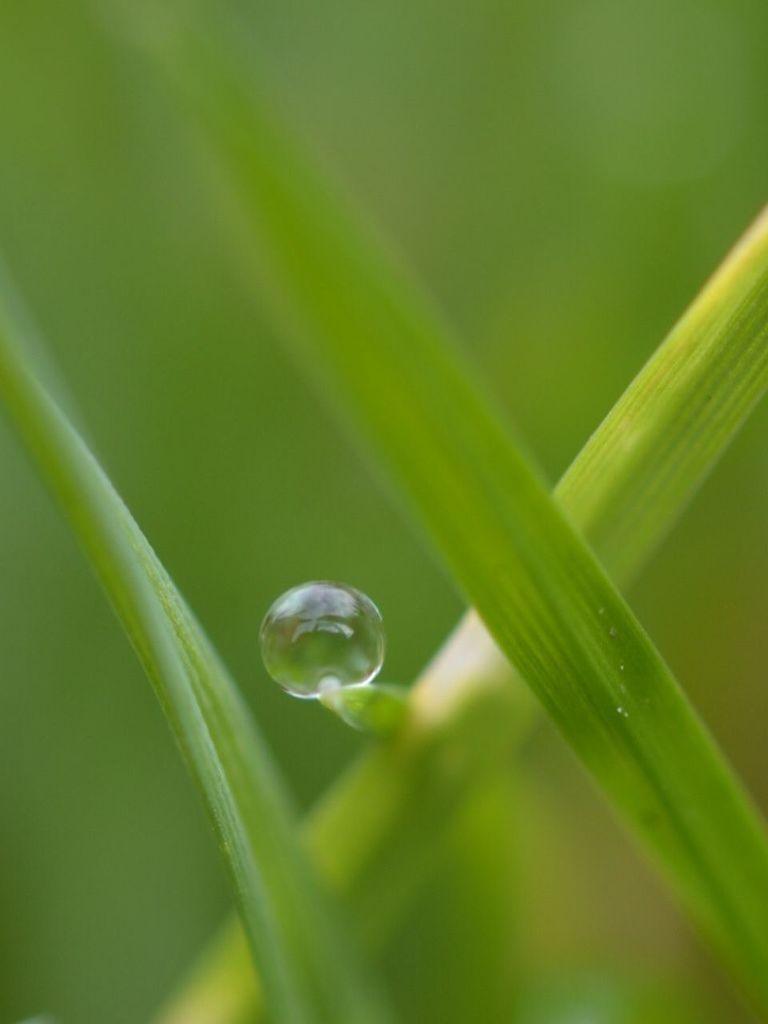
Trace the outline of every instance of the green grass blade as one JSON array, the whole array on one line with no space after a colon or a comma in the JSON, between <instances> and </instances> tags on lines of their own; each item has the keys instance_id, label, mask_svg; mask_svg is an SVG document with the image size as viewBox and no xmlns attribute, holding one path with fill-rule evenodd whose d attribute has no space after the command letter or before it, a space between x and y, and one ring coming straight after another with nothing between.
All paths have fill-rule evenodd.
<instances>
[{"instance_id":1,"label":"green grass blade","mask_svg":"<svg viewBox=\"0 0 768 1024\"><path fill-rule=\"evenodd\" d=\"M91 560L151 680L210 813L230 871L243 921L260 969L268 1003L277 1020L299 1024L324 1024L384 1020L354 968L354 960L298 847L292 812L264 745L234 685L119 496L79 436L36 377L23 341L29 329L6 282L0 289L0 397Z\"/></svg>"},{"instance_id":2,"label":"green grass blade","mask_svg":"<svg viewBox=\"0 0 768 1024\"><path fill-rule=\"evenodd\" d=\"M520 705L530 708L526 695L509 687L483 687L458 713L434 730L406 729L392 742L374 746L336 782L306 821L305 842L315 864L349 908L359 941L368 949L379 950L406 909L430 868L435 851L459 807L508 761L508 751L527 720ZM196 1024L250 1024L261 1019L262 998L249 963L242 931L232 922L225 926L156 1019L163 1024L187 1024L194 1010Z\"/></svg>"},{"instance_id":3,"label":"green grass blade","mask_svg":"<svg viewBox=\"0 0 768 1024\"><path fill-rule=\"evenodd\" d=\"M625 587L673 525L768 386L768 208L755 221L585 445L554 491L571 520L580 528L615 581ZM433 663L418 692L418 709L427 718L445 714L453 694L460 697L471 683L463 666L471 663L475 675L501 677L511 670L477 616L470 611ZM452 667L456 663L463 667L458 676Z\"/></svg>"},{"instance_id":4,"label":"green grass blade","mask_svg":"<svg viewBox=\"0 0 768 1024\"><path fill-rule=\"evenodd\" d=\"M522 674L617 809L651 849L674 887L760 1003L768 1009L768 853L763 825L639 623L525 457L434 309L381 244L363 230L329 183L315 173L231 58L199 45L185 83L238 197L258 254L260 287L297 351L330 395L341 399L351 423L368 440L500 646Z\"/></svg>"},{"instance_id":5,"label":"green grass blade","mask_svg":"<svg viewBox=\"0 0 768 1024\"><path fill-rule=\"evenodd\" d=\"M407 700L409 691L404 687L391 684L372 683L365 686L344 687L335 689L330 689L320 695L320 703L350 727L373 736L384 738L392 736L403 726L408 708Z\"/></svg>"},{"instance_id":6,"label":"green grass blade","mask_svg":"<svg viewBox=\"0 0 768 1024\"><path fill-rule=\"evenodd\" d=\"M555 492L601 557L625 584L673 523L768 385L768 360L760 343L761 311L768 289L768 215L763 214L709 283L583 449ZM425 829L412 829L408 858L420 863L469 785L478 784L493 761L493 744L501 757L520 730L522 708L512 700L503 702L479 684L491 682L513 684L512 671L474 613L469 613L411 692L411 712L420 725L411 745L371 752L338 782L307 821L308 841L316 857L351 902L357 918L373 914L364 894L376 890L387 903L395 899L385 883L392 878L391 865L403 857L402 848L389 844L429 807L441 808ZM214 943L170 1008L164 1024L187 1020L190 1005L205 1009L200 1024L236 1024L255 1015L259 1000L240 929L231 924ZM428 750L434 763L451 749L461 757L465 769L460 777L437 778L437 795L410 781L430 777ZM491 711L481 729L455 729L480 693ZM360 805L375 809L352 857L343 841L359 817ZM634 447L605 441L627 434L629 409L633 433L645 439L640 459ZM380 800L377 790L384 779L406 779L394 800ZM668 386L652 393L653 403L636 400L653 376L665 378ZM671 414L682 407L698 407L697 422ZM725 357L733 369L729 375L719 372ZM618 565L608 555L611 546L622 556ZM664 485L648 489L648 480L664 480ZM619 548L610 541L621 534L625 542ZM226 1000L222 998L221 976L226 978ZM490 720L503 726L488 730ZM597 501L593 481L600 481ZM522 698L519 680L514 694ZM477 761L480 747L487 757ZM709 397L697 405L700 393ZM390 865L389 875L379 865Z\"/></svg>"},{"instance_id":7,"label":"green grass blade","mask_svg":"<svg viewBox=\"0 0 768 1024\"><path fill-rule=\"evenodd\" d=\"M600 536L599 554L610 572L622 579L629 579L673 523L732 435L765 391L768 380L768 208L758 218L595 433L557 488L557 495L580 527L587 525ZM606 475L605 464L620 466L622 470Z\"/></svg>"}]
</instances>

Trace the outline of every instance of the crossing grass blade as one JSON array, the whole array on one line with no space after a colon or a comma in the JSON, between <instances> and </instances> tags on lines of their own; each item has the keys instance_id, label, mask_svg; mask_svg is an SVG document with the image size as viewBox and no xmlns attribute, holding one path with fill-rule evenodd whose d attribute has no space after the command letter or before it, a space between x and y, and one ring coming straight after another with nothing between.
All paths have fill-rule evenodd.
<instances>
[{"instance_id":1,"label":"crossing grass blade","mask_svg":"<svg viewBox=\"0 0 768 1024\"><path fill-rule=\"evenodd\" d=\"M356 435L365 438L501 648L523 676L605 793L652 853L677 895L707 932L759 1004L768 1009L768 853L763 824L646 634L557 501L553 499L453 338L451 330L376 235L365 228L331 182L317 174L230 51L187 39L174 69L218 158L252 239L256 285L296 353L328 395L341 406ZM754 298L751 327L742 322L741 344L756 346L764 373L766 295L762 292Z\"/></svg>"},{"instance_id":2,"label":"crossing grass blade","mask_svg":"<svg viewBox=\"0 0 768 1024\"><path fill-rule=\"evenodd\" d=\"M298 1024L383 1022L386 1018L356 970L356 956L339 931L332 912L299 847L290 803L245 705L201 629L98 463L36 375L25 340L32 332L7 279L0 286L0 399L94 566L150 678L210 814L229 869L246 932L259 967L267 1002L276 1020Z\"/></svg>"}]
</instances>

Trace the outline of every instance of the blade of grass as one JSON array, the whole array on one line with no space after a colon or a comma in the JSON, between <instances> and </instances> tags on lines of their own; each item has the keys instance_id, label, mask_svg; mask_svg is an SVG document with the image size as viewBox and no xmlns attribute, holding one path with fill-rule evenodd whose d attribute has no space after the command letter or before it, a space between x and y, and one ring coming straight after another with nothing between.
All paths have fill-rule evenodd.
<instances>
[{"instance_id":1,"label":"blade of grass","mask_svg":"<svg viewBox=\"0 0 768 1024\"><path fill-rule=\"evenodd\" d=\"M590 543L615 581L626 587L676 521L768 387L768 207L750 227L588 441L557 486L554 495ZM430 667L418 692L420 712L428 718L446 713L452 689L461 694L467 689L463 671L451 667L472 662L476 674L494 676L505 673L505 660L475 613L470 611Z\"/></svg>"},{"instance_id":2,"label":"blade of grass","mask_svg":"<svg viewBox=\"0 0 768 1024\"><path fill-rule=\"evenodd\" d=\"M610 569L625 586L686 505L768 386L768 364L764 346L754 344L763 330L760 312L768 292L768 212L764 212L710 281L584 447L555 492ZM443 800L428 829L415 829L408 856L417 863L440 830L469 785L480 783L488 766L496 765L491 749L496 742L500 756L521 732L521 706L493 698L511 691L499 686L516 682L515 696L524 696L511 668L474 613L469 611L410 693L411 714L419 727L412 732L407 756L400 745L370 752L337 782L306 822L307 840L316 857L350 901L358 918L370 913L364 894L375 889L386 903L393 900L381 867L404 857L392 834L402 836L413 786L406 786L396 813L376 796L379 779L410 773L424 747L455 757L455 726L474 704L485 702L498 729L458 731L463 776L435 776ZM205 1007L204 1024L232 1024L255 1017L260 997L253 979L242 936L235 922L222 931L170 1006L164 1024L186 1020L190 1006ZM348 834L361 806L377 809L355 857L349 856L341 838ZM219 967L227 972L227 1003L222 1001L216 983ZM650 381L665 380L665 387L651 390L650 401L641 401ZM630 433L644 440L642 445L620 443ZM487 758L480 764L471 745L480 744ZM423 806L435 807L435 797L427 793ZM680 407L690 410L686 418L672 415Z\"/></svg>"},{"instance_id":3,"label":"blade of grass","mask_svg":"<svg viewBox=\"0 0 768 1024\"><path fill-rule=\"evenodd\" d=\"M530 703L525 692L510 687L483 687L452 717L433 730L406 728L390 742L373 747L334 784L306 821L305 842L315 864L348 907L358 941L370 950L379 950L410 901L418 885L430 869L433 852L457 810L497 770L526 721ZM227 923L156 1018L163 1024L188 1024L194 1012L196 1024L250 1024L261 1019L262 1001L258 980L254 977L241 929L234 922Z\"/></svg>"},{"instance_id":4,"label":"blade of grass","mask_svg":"<svg viewBox=\"0 0 768 1024\"><path fill-rule=\"evenodd\" d=\"M768 363L760 346L753 344L761 329L759 310L768 286L768 215L763 215L710 282L584 448L555 492L606 563L625 584L674 521L768 385ZM396 903L391 890L392 864L403 859L402 837L407 820L417 820L427 807L440 807L427 828L413 830L408 857L419 864L469 783L478 785L488 767L497 763L490 754L496 741L500 756L520 729L522 708L513 701L493 703L493 695L479 692L490 705L489 721L505 723L501 729L453 731L445 726L475 700L482 684L511 680L512 670L474 613L469 612L411 692L412 714L420 726L409 745L371 752L337 783L307 821L307 842L347 896L359 918L371 914L365 894L376 890L383 903ZM255 1016L259 1000L242 936L232 924L217 938L163 1018L168 1023L186 1020L193 1005L207 1024L231 1024ZM458 788L456 776L432 774L442 797L406 782L394 808L376 794L381 778L425 773L425 746L435 761L440 754L454 757L457 744L465 771ZM349 856L343 839L359 816L360 805L374 809L355 856ZM661 378L667 386L652 390L649 402L640 401L649 381ZM631 431L644 440L641 456L636 446L619 443ZM487 756L481 765L472 755L472 745L479 743ZM216 981L220 970L227 972L226 1001ZM685 418L670 414L683 406L693 413ZM415 864L404 894L418 872ZM621 535L623 545L609 543ZM599 481L598 499L592 483ZM653 480L664 482L649 489Z\"/></svg>"},{"instance_id":5,"label":"blade of grass","mask_svg":"<svg viewBox=\"0 0 768 1024\"><path fill-rule=\"evenodd\" d=\"M588 548L549 495L453 342L451 332L381 244L365 232L325 179L315 174L245 75L233 66L232 57L197 39L182 62L182 80L229 177L257 248L262 292L298 353L330 394L341 398L349 420L368 440L499 644L524 676L581 759L661 865L674 888L763 1007L768 1007L768 853L762 823L645 633ZM756 346L764 346L766 298L761 295Z\"/></svg>"},{"instance_id":6,"label":"blade of grass","mask_svg":"<svg viewBox=\"0 0 768 1024\"><path fill-rule=\"evenodd\" d=\"M707 474L734 428L748 415L768 385L768 290L765 283L768 260L768 207L758 217L600 427L564 477L556 492L561 502L568 507L580 527L588 520L601 537L600 556L610 572L629 578L679 516L688 498ZM604 474L605 462L622 467L614 474Z\"/></svg>"},{"instance_id":7,"label":"blade of grass","mask_svg":"<svg viewBox=\"0 0 768 1024\"><path fill-rule=\"evenodd\" d=\"M0 282L0 397L96 570L150 678L210 814L231 875L245 929L258 962L268 1003L277 1020L299 1024L378 1022L386 1019L355 970L355 960L298 845L292 811L263 741L237 691L204 634L101 468L37 377L23 341L30 328L6 279Z\"/></svg>"}]
</instances>

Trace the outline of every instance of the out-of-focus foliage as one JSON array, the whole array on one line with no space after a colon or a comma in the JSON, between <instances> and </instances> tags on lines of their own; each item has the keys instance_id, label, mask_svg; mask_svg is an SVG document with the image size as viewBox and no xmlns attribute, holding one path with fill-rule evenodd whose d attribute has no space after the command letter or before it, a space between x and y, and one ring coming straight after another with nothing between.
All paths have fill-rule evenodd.
<instances>
[{"instance_id":1,"label":"out-of-focus foliage","mask_svg":"<svg viewBox=\"0 0 768 1024\"><path fill-rule=\"evenodd\" d=\"M286 102L365 202L374 208L447 310L554 480L763 200L768 143L763 107L768 68L763 58L768 12L757 0L710 2L442 3L267 2L240 10L272 57L272 74ZM237 277L225 234L211 215L195 149L164 97L86 3L32 0L0 6L0 242L44 328L111 474L235 671L301 800L308 803L347 759L357 740L329 717L287 700L267 681L256 656L257 621L275 594L301 579L335 577L362 586L382 606L390 639L387 678L410 680L460 611L457 598L281 355ZM139 668L47 500L3 426L0 437L4 484L0 510L1 618L0 777L0 1018L12 1020L46 1010L82 1023L141 1020L183 969L229 905L227 891L207 829ZM640 615L764 806L768 799L762 732L766 714L766 411L762 411L634 593ZM681 974L715 1007L729 996L710 987L684 930L551 736L543 732L527 752L527 771L542 798L526 806L525 962L545 967L638 967L655 977ZM401 980L401 998L410 1007L441 982L428 971L437 918L424 911L406 935L423 968ZM474 942L494 939L488 922ZM741 1020L728 1003L720 1018Z\"/></svg>"}]
</instances>

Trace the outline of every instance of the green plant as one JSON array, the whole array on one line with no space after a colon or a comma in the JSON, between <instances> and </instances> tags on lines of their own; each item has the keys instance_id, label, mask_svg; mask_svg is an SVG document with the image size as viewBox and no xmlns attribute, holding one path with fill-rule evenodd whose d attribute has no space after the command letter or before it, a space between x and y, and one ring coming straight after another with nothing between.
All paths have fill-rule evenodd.
<instances>
[{"instance_id":1,"label":"green plant","mask_svg":"<svg viewBox=\"0 0 768 1024\"><path fill-rule=\"evenodd\" d=\"M365 758L311 820L309 850L327 879L344 894L358 928L372 946L379 940L395 907L406 901L426 861L426 843L480 781L501 768L506 750L531 710L518 678L524 678L622 815L650 849L676 892L723 953L759 1006L768 1006L768 855L762 823L640 626L577 531L581 531L608 572L623 582L642 562L764 390L768 376L768 236L762 220L737 250L603 424L562 482L553 501L435 312L393 259L311 168L231 56L195 39L185 42L173 70L199 115L257 243L264 298L323 387L339 397L356 430L368 439L519 675L515 677L472 614L413 690L409 716L392 738ZM293 822L248 718L198 627L93 459L36 379L17 340L27 329L7 311L0 356L2 396L89 552L155 684L222 838L267 996L279 1020L372 1020L380 1012L296 847ZM202 1021L250 1019L257 999L237 934L227 937L167 1019L189 1020L192 1005ZM463 772L449 779L441 769L445 749L461 752ZM373 808L367 819L357 819L360 806Z\"/></svg>"}]
</instances>

